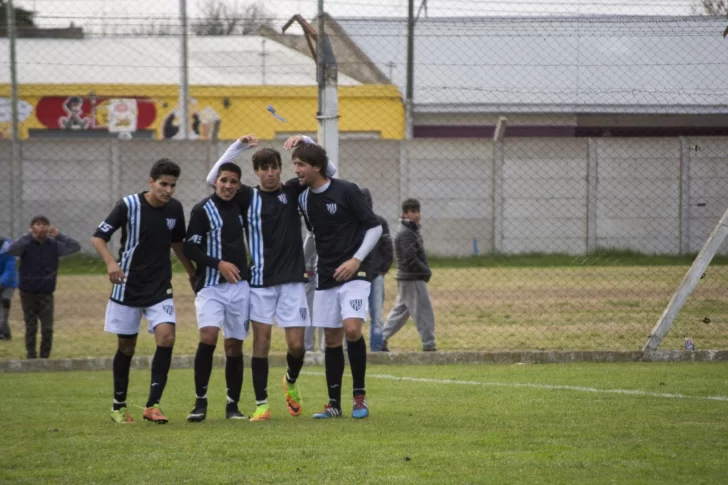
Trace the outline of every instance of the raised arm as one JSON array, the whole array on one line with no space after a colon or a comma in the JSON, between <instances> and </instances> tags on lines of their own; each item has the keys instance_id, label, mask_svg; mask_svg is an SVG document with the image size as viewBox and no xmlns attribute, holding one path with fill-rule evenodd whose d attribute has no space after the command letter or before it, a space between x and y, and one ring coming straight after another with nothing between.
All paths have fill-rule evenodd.
<instances>
[{"instance_id":1,"label":"raised arm","mask_svg":"<svg viewBox=\"0 0 728 485\"><path fill-rule=\"evenodd\" d=\"M81 247L80 243L74 239L63 233L57 230L57 231L54 237L58 245L59 256L64 256L72 254L80 251Z\"/></svg>"},{"instance_id":2,"label":"raised arm","mask_svg":"<svg viewBox=\"0 0 728 485\"><path fill-rule=\"evenodd\" d=\"M6 250L7 253L13 256L21 256L26 248L32 241L33 237L31 233L28 232L23 235L17 239L10 243Z\"/></svg>"},{"instance_id":3,"label":"raised arm","mask_svg":"<svg viewBox=\"0 0 728 485\"><path fill-rule=\"evenodd\" d=\"M228 148L218 160L207 175L206 181L209 186L214 187L214 183L217 177L220 166L225 163L230 162L237 158L241 153L250 148L256 147L258 144L258 139L252 134L241 137L228 147Z\"/></svg>"}]
</instances>

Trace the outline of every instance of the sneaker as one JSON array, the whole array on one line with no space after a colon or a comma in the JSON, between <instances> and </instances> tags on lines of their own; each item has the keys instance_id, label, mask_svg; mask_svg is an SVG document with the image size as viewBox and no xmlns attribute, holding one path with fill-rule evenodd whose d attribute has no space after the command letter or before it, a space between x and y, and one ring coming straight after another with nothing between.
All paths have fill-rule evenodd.
<instances>
[{"instance_id":1,"label":"sneaker","mask_svg":"<svg viewBox=\"0 0 728 485\"><path fill-rule=\"evenodd\" d=\"M383 341L379 349L380 352L390 352L389 348L388 347L387 340Z\"/></svg>"},{"instance_id":2,"label":"sneaker","mask_svg":"<svg viewBox=\"0 0 728 485\"><path fill-rule=\"evenodd\" d=\"M240 411L236 403L231 403L227 405L226 412L226 419L237 420L246 420L246 416Z\"/></svg>"},{"instance_id":3,"label":"sneaker","mask_svg":"<svg viewBox=\"0 0 728 485\"><path fill-rule=\"evenodd\" d=\"M368 417L369 413L366 399L366 395L358 395L354 397L354 403L352 411L352 417L356 419L362 419Z\"/></svg>"},{"instance_id":4,"label":"sneaker","mask_svg":"<svg viewBox=\"0 0 728 485\"><path fill-rule=\"evenodd\" d=\"M157 403L153 406L144 408L143 415L143 419L150 421L156 424L167 424L168 420L163 414Z\"/></svg>"},{"instance_id":5,"label":"sneaker","mask_svg":"<svg viewBox=\"0 0 728 485\"><path fill-rule=\"evenodd\" d=\"M285 393L286 403L289 413L293 416L297 416L301 414L302 410L302 399L296 383L288 383L285 375L284 374L282 383L284 392Z\"/></svg>"},{"instance_id":6,"label":"sneaker","mask_svg":"<svg viewBox=\"0 0 728 485\"><path fill-rule=\"evenodd\" d=\"M437 348L433 346L434 347L427 347L422 349L424 353L425 352L436 352L437 350Z\"/></svg>"},{"instance_id":7,"label":"sneaker","mask_svg":"<svg viewBox=\"0 0 728 485\"><path fill-rule=\"evenodd\" d=\"M206 418L207 404L207 400L198 398L196 401L194 409L188 414L187 419L188 422L203 422Z\"/></svg>"},{"instance_id":8,"label":"sneaker","mask_svg":"<svg viewBox=\"0 0 728 485\"><path fill-rule=\"evenodd\" d=\"M270 420L271 414L270 416L269 404L263 404L257 406L255 412L249 420L251 422L255 422L266 421Z\"/></svg>"},{"instance_id":9,"label":"sneaker","mask_svg":"<svg viewBox=\"0 0 728 485\"><path fill-rule=\"evenodd\" d=\"M113 422L120 424L131 424L135 422L130 415L126 407L122 407L122 408L116 410L112 410L110 415Z\"/></svg>"},{"instance_id":10,"label":"sneaker","mask_svg":"<svg viewBox=\"0 0 728 485\"><path fill-rule=\"evenodd\" d=\"M324 408L322 412L314 414L313 417L315 419L320 419L337 418L342 417L342 412L340 408L335 407L330 404L332 403L327 403Z\"/></svg>"}]
</instances>

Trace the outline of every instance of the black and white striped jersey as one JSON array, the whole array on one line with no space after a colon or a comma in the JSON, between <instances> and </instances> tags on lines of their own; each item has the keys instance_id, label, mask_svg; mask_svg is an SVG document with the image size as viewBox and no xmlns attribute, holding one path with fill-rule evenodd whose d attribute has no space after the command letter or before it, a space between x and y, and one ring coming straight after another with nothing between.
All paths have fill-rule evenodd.
<instances>
[{"instance_id":1,"label":"black and white striped jersey","mask_svg":"<svg viewBox=\"0 0 728 485\"><path fill-rule=\"evenodd\" d=\"M248 240L251 256L251 287L268 287L288 283L305 282L305 269L297 199L303 189L297 178L289 181L280 189L270 192L263 191L258 187L253 188L244 186L238 194L242 205L249 196L250 202L247 211Z\"/></svg>"},{"instance_id":2,"label":"black and white striped jersey","mask_svg":"<svg viewBox=\"0 0 728 485\"><path fill-rule=\"evenodd\" d=\"M317 289L329 289L345 283L336 281L332 275L340 265L353 257L362 244L367 230L379 226L379 222L358 186L346 180L331 178L329 187L321 193L316 193L307 187L299 196L299 205L304 216L308 227L312 229L318 258L317 265ZM362 261L358 273L351 279L371 280L370 255Z\"/></svg>"},{"instance_id":3,"label":"black and white striped jersey","mask_svg":"<svg viewBox=\"0 0 728 485\"><path fill-rule=\"evenodd\" d=\"M226 281L218 269L218 265L221 260L234 264L239 270L241 279L248 281L250 276L244 242L244 234L245 222L238 200L226 201L213 194L194 206L191 213L184 247L185 255L197 265L195 292L197 292L206 287L213 286Z\"/></svg>"},{"instance_id":4,"label":"black and white striped jersey","mask_svg":"<svg viewBox=\"0 0 728 485\"><path fill-rule=\"evenodd\" d=\"M172 243L183 242L185 233L185 221L182 204L177 199L170 199L163 207L157 208L148 203L143 192L126 196L117 203L107 218L97 228L93 235L108 242L116 230L122 230L118 262L121 269L127 277L123 284L114 284L110 298L114 302L133 307L148 307L172 297L170 250Z\"/></svg>"}]
</instances>

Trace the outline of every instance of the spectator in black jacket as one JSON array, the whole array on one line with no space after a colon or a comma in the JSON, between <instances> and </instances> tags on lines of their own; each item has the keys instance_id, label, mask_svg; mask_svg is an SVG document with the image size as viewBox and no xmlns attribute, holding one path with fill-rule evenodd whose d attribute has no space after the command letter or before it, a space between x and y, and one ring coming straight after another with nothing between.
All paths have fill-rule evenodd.
<instances>
[{"instance_id":1,"label":"spectator in black jacket","mask_svg":"<svg viewBox=\"0 0 728 485\"><path fill-rule=\"evenodd\" d=\"M381 347L383 342L382 336L383 326L383 307L385 294L384 279L386 273L390 270L393 260L393 250L391 237L388 224L384 218L375 214L378 221L383 228L381 236L377 244L370 254L373 276L369 298L370 328L370 349L372 352L381 351ZM370 207L374 208L371 193L368 188L361 189Z\"/></svg>"},{"instance_id":2,"label":"spectator in black jacket","mask_svg":"<svg viewBox=\"0 0 728 485\"><path fill-rule=\"evenodd\" d=\"M403 202L399 228L395 237L395 252L397 260L397 273L398 293L395 306L389 315L383 331L383 339L382 351L389 351L387 341L402 328L411 315L422 341L422 351L436 351L434 327L434 314L427 286L432 274L427 260L422 237L419 231L420 227L420 203L415 199L408 199Z\"/></svg>"},{"instance_id":3,"label":"spectator in black jacket","mask_svg":"<svg viewBox=\"0 0 728 485\"><path fill-rule=\"evenodd\" d=\"M51 226L47 217L40 215L32 219L29 232L12 242L7 249L7 253L20 258L19 279L19 290L26 328L25 340L28 359L37 358L36 342L39 318L41 325L40 358L49 358L52 346L53 332L54 294L60 257L80 251L80 243L60 232L55 226Z\"/></svg>"}]
</instances>

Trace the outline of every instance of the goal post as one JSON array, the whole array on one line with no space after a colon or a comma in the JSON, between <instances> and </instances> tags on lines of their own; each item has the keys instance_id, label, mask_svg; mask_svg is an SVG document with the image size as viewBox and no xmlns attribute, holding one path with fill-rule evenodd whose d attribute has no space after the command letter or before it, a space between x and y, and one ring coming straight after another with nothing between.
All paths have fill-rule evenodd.
<instances>
[{"instance_id":1,"label":"goal post","mask_svg":"<svg viewBox=\"0 0 728 485\"><path fill-rule=\"evenodd\" d=\"M674 321L688 297L696 287L703 274L728 234L728 211L727 209L707 240L661 315L648 337L642 349L642 359L649 358L659 347L662 341L669 331Z\"/></svg>"}]
</instances>

